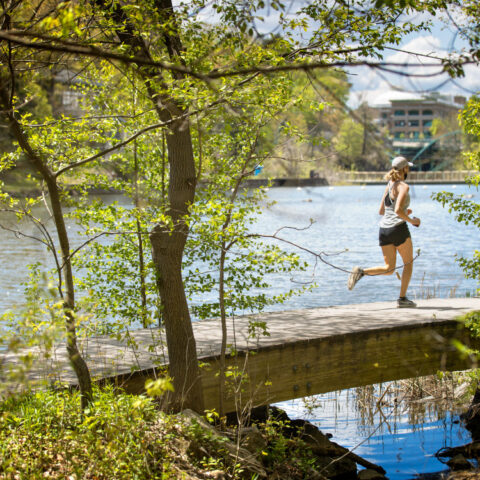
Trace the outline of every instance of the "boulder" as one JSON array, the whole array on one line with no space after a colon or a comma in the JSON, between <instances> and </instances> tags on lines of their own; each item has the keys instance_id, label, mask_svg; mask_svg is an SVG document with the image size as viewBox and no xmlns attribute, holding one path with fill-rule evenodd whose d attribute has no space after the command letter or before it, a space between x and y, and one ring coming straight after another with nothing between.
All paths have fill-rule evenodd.
<instances>
[{"instance_id":1,"label":"boulder","mask_svg":"<svg viewBox=\"0 0 480 480\"><path fill-rule=\"evenodd\" d=\"M240 438L241 446L253 453L259 453L267 448L267 443L264 437L256 425L252 425L251 427L247 427L240 430Z\"/></svg>"},{"instance_id":2,"label":"boulder","mask_svg":"<svg viewBox=\"0 0 480 480\"><path fill-rule=\"evenodd\" d=\"M480 440L480 388L477 387L473 398L470 406L467 412L461 415L461 419L464 421L466 429L471 432L473 442Z\"/></svg>"},{"instance_id":3,"label":"boulder","mask_svg":"<svg viewBox=\"0 0 480 480\"><path fill-rule=\"evenodd\" d=\"M324 457L319 457L319 463L320 465L317 469L318 472L329 479L340 480L357 480L357 465L355 461L347 457L340 458Z\"/></svg>"},{"instance_id":4,"label":"boulder","mask_svg":"<svg viewBox=\"0 0 480 480\"><path fill-rule=\"evenodd\" d=\"M286 412L276 407L261 407L257 409L252 409L251 416L251 421L265 421L269 416L277 421L283 422L282 432L284 436L289 437L301 438L311 448L313 453L325 464L331 464L328 471L329 472L324 474L330 478L337 476L340 478L356 478L356 464L375 471L383 475L385 471L382 467L372 463L330 440L331 436L323 433L313 424L306 420L300 419L290 420ZM326 459L326 463L322 461L324 456ZM337 459L342 456L341 460Z\"/></svg>"},{"instance_id":5,"label":"boulder","mask_svg":"<svg viewBox=\"0 0 480 480\"><path fill-rule=\"evenodd\" d=\"M345 453L339 451L329 439L330 437L321 432L316 426L309 422L304 420L291 420L291 425L297 429L297 436L310 445L316 448L317 453L323 449L327 455L332 453L332 449L338 450L339 454Z\"/></svg>"},{"instance_id":6,"label":"boulder","mask_svg":"<svg viewBox=\"0 0 480 480\"><path fill-rule=\"evenodd\" d=\"M465 470L469 470L474 468L472 464L461 454L458 454L451 458L447 463L448 466L454 471Z\"/></svg>"},{"instance_id":7,"label":"boulder","mask_svg":"<svg viewBox=\"0 0 480 480\"><path fill-rule=\"evenodd\" d=\"M370 469L364 469L358 473L358 480L385 480L386 478L384 475L374 470Z\"/></svg>"},{"instance_id":8,"label":"boulder","mask_svg":"<svg viewBox=\"0 0 480 480\"><path fill-rule=\"evenodd\" d=\"M204 473L204 477L208 479L217 480L226 480L225 472L224 472L220 470L214 470L216 471L212 471L206 472Z\"/></svg>"},{"instance_id":9,"label":"boulder","mask_svg":"<svg viewBox=\"0 0 480 480\"><path fill-rule=\"evenodd\" d=\"M214 427L205 421L203 417L190 409L186 409L180 414L185 423L192 425L195 423L199 425L211 438L220 441L225 450L236 462L241 464L243 469L246 470L252 474L256 474L258 478L266 478L267 476L266 472L262 465L258 460L255 455L243 447L239 447L227 437L223 435Z\"/></svg>"}]
</instances>

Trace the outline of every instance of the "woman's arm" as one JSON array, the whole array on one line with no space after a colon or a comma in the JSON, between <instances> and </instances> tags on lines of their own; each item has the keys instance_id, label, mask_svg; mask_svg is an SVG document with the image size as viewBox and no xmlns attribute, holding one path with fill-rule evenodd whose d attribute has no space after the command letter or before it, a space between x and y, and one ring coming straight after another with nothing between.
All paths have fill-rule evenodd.
<instances>
[{"instance_id":1,"label":"woman's arm","mask_svg":"<svg viewBox=\"0 0 480 480\"><path fill-rule=\"evenodd\" d=\"M415 217L411 218L407 214L412 212L409 209L406 214L403 208L404 203L409 190L409 186L406 183L400 182L397 187L397 195L396 199L397 199L395 207L395 212L397 216L409 223L415 226L420 226L420 219Z\"/></svg>"},{"instance_id":2,"label":"woman's arm","mask_svg":"<svg viewBox=\"0 0 480 480\"><path fill-rule=\"evenodd\" d=\"M380 206L379 211L379 215L381 215L383 216L385 212L385 200L386 196L388 193L388 184L383 195Z\"/></svg>"}]
</instances>

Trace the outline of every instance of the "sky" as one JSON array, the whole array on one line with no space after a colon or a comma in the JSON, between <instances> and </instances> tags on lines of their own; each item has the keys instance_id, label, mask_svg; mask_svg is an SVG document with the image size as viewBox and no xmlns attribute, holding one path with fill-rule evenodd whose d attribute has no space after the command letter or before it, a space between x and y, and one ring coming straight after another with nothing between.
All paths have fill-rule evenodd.
<instances>
[{"instance_id":1,"label":"sky","mask_svg":"<svg viewBox=\"0 0 480 480\"><path fill-rule=\"evenodd\" d=\"M381 75L370 69L364 69L351 72L351 81L353 85L350 103L366 101L370 104L378 104L385 103L390 98L401 98L406 92L419 96L423 93L437 91L443 94L464 96L468 98L473 94L480 92L480 67L468 64L465 68L465 77L452 79L447 74L435 75L425 78L403 77L392 75ZM437 19L433 19L434 25L431 32L408 35L398 48L412 54L394 51L385 55L385 62L409 63L413 66L407 71L414 73L430 73L439 72L438 68L421 67L422 62L432 62L427 58L423 58L414 54L433 54L439 57L445 57L451 52L460 51L468 46L458 37L456 28L447 26Z\"/></svg>"},{"instance_id":2,"label":"sky","mask_svg":"<svg viewBox=\"0 0 480 480\"><path fill-rule=\"evenodd\" d=\"M449 79L448 74L438 75L432 75L420 78L407 77L391 74L381 74L367 67L358 67L347 70L352 87L349 102L350 107L355 107L363 102L367 102L371 105L382 103L387 103L390 98L398 98L413 95L420 96L424 93L435 91L448 95L459 95L469 98L472 94L480 92L480 66L465 66L465 77L457 79ZM433 20L433 27L431 31L408 35L397 48L406 52L394 51L386 51L384 57L385 62L409 63L413 66L407 69L411 73L432 74L439 71L441 67L431 68L422 66L422 62L432 63L432 60L421 56L431 54L443 58L453 51L459 51L467 46L460 38L452 20L461 25L465 21L458 12L451 11L448 17L439 18L433 17L428 14L417 14L409 19L418 22L427 19ZM278 31L278 13L268 7L268 0L267 6L262 13L263 20L255 22L260 33ZM309 0L283 0L287 7L293 13L301 4L307 4ZM214 21L215 15L207 8L201 14L206 21ZM308 37L308 31L304 36Z\"/></svg>"}]
</instances>

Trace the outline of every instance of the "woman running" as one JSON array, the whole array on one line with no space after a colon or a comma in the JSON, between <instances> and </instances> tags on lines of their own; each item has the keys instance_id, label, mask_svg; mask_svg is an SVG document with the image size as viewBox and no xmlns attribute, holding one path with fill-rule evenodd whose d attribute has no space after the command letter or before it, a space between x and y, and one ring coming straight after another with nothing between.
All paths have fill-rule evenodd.
<instances>
[{"instance_id":1,"label":"woman running","mask_svg":"<svg viewBox=\"0 0 480 480\"><path fill-rule=\"evenodd\" d=\"M384 266L366 268L354 267L348 279L348 287L351 291L357 282L365 275L390 275L394 273L396 264L397 250L402 258L404 266L401 281L400 295L397 301L397 306L401 308L413 308L417 305L406 297L406 295L413 269L413 246L407 222L417 227L421 224L420 219L415 217L409 218L413 210L408 209L410 202L409 187L405 181L409 172L409 168L414 165L402 157L395 157L392 162L392 168L385 177L388 183L381 201L379 212L382 217L380 222L379 241L383 253L385 264Z\"/></svg>"}]
</instances>

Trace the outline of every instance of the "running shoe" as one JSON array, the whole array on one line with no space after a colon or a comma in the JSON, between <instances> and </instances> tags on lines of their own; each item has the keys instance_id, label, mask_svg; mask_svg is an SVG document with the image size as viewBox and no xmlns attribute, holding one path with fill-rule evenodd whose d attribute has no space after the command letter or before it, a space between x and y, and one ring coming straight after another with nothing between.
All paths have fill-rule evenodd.
<instances>
[{"instance_id":1,"label":"running shoe","mask_svg":"<svg viewBox=\"0 0 480 480\"><path fill-rule=\"evenodd\" d=\"M347 284L349 290L352 290L356 284L364 275L364 271L359 266L355 266L349 276Z\"/></svg>"},{"instance_id":2,"label":"running shoe","mask_svg":"<svg viewBox=\"0 0 480 480\"><path fill-rule=\"evenodd\" d=\"M413 308L417 307L417 304L406 297L400 297L399 299L398 297L397 304L398 308Z\"/></svg>"}]
</instances>

